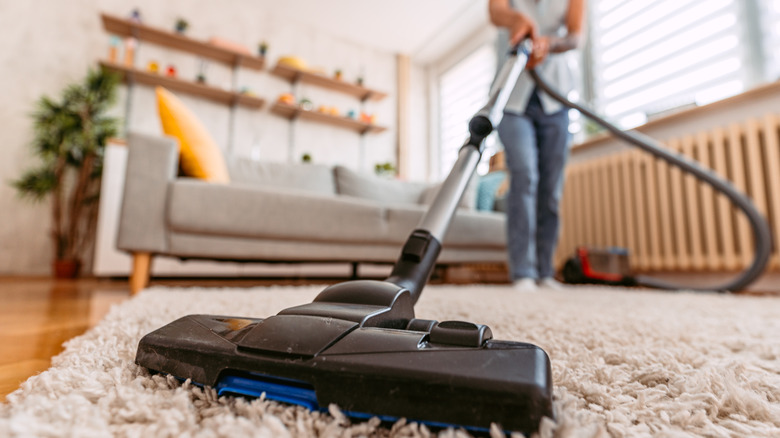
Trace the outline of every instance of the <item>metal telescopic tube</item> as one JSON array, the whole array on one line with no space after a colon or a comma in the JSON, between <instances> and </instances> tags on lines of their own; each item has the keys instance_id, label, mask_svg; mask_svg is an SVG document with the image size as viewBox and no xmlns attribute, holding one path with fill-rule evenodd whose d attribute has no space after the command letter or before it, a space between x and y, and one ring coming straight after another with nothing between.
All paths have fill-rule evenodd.
<instances>
[{"instance_id":1,"label":"metal telescopic tube","mask_svg":"<svg viewBox=\"0 0 780 438\"><path fill-rule=\"evenodd\" d=\"M456 163L442 185L432 204L416 228L429 231L438 241L442 242L453 216L471 178L480 160L483 147L483 141L501 121L504 108L518 79L524 68L528 58L528 51L515 48L510 54L509 59L504 64L490 92L488 103L475 114L470 124L470 137L460 151Z\"/></svg>"},{"instance_id":2,"label":"metal telescopic tube","mask_svg":"<svg viewBox=\"0 0 780 438\"><path fill-rule=\"evenodd\" d=\"M469 181L480 160L481 152L475 147L462 147L459 152L458 158L453 168L445 180L429 209L416 228L429 231L433 237L442 242L452 218Z\"/></svg>"}]
</instances>

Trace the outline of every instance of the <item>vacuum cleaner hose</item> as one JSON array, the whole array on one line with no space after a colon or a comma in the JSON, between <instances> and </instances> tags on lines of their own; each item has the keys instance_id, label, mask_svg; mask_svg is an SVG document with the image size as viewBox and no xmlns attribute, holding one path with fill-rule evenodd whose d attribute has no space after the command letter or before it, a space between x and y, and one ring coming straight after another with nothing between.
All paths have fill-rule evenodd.
<instances>
[{"instance_id":1,"label":"vacuum cleaner hose","mask_svg":"<svg viewBox=\"0 0 780 438\"><path fill-rule=\"evenodd\" d=\"M707 288L683 286L665 282L661 280L643 276L635 277L637 283L644 286L663 289L680 289L700 291L736 291L743 290L763 273L771 254L772 246L772 235L768 223L749 198L738 190L729 182L695 161L681 154L671 151L652 138L635 131L624 131L611 124L589 109L570 101L555 90L540 77L535 70L529 68L528 72L539 88L553 98L569 108L575 109L606 129L615 136L693 175L698 179L707 183L730 199L734 204L745 213L752 227L755 240L755 255L751 264L734 279L721 286L705 287Z\"/></svg>"}]
</instances>

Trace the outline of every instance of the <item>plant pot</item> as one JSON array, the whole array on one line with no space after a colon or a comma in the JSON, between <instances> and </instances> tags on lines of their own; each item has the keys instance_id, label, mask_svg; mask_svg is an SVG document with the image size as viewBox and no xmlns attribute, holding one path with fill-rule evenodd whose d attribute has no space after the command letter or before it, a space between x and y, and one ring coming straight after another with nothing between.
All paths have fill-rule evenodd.
<instances>
[{"instance_id":1,"label":"plant pot","mask_svg":"<svg viewBox=\"0 0 780 438\"><path fill-rule=\"evenodd\" d=\"M52 265L53 269L54 277L61 279L70 279L78 277L81 266L80 261L76 260L55 260Z\"/></svg>"}]
</instances>

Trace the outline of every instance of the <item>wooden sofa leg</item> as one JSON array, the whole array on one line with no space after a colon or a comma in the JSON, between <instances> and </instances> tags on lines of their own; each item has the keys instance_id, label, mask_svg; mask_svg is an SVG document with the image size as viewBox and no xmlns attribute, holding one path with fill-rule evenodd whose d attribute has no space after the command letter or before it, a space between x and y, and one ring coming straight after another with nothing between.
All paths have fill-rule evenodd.
<instances>
[{"instance_id":1,"label":"wooden sofa leg","mask_svg":"<svg viewBox=\"0 0 780 438\"><path fill-rule=\"evenodd\" d=\"M151 258L152 260L151 253L133 253L133 267L130 279L130 290L132 295L135 295L148 285L150 276Z\"/></svg>"}]
</instances>

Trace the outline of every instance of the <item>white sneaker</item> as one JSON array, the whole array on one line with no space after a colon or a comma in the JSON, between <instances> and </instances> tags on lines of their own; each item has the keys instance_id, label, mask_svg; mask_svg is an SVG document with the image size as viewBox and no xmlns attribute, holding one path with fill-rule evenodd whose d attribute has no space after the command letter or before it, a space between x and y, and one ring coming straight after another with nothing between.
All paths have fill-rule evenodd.
<instances>
[{"instance_id":1,"label":"white sneaker","mask_svg":"<svg viewBox=\"0 0 780 438\"><path fill-rule=\"evenodd\" d=\"M535 280L531 278L522 278L514 281L512 286L514 290L525 293L532 292L536 292L538 288Z\"/></svg>"},{"instance_id":2,"label":"white sneaker","mask_svg":"<svg viewBox=\"0 0 780 438\"><path fill-rule=\"evenodd\" d=\"M540 287L555 290L565 290L568 288L563 284L551 277L545 277L537 281L537 285Z\"/></svg>"}]
</instances>

